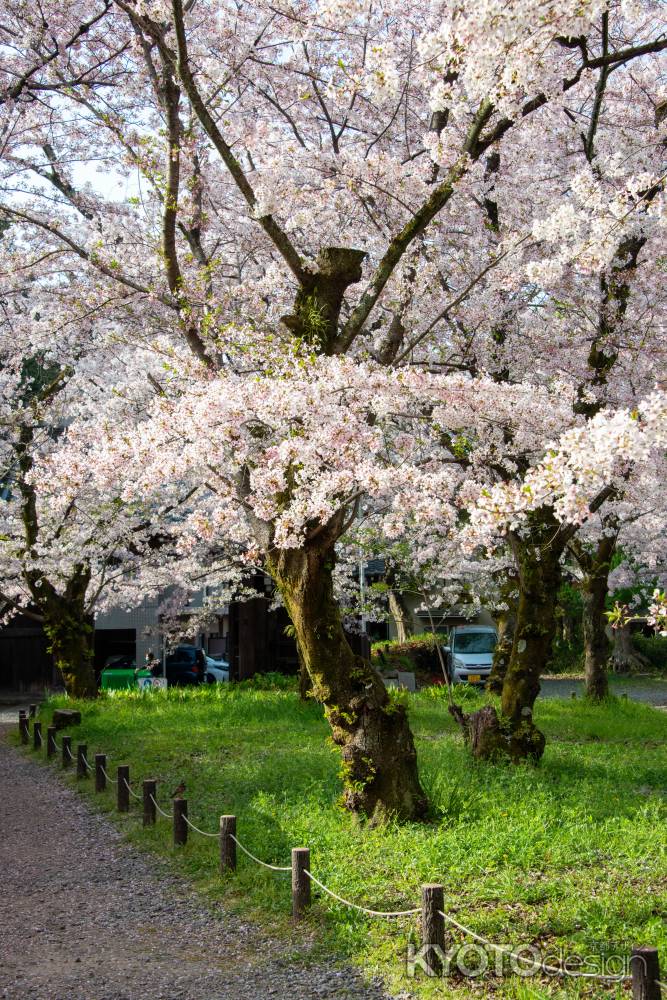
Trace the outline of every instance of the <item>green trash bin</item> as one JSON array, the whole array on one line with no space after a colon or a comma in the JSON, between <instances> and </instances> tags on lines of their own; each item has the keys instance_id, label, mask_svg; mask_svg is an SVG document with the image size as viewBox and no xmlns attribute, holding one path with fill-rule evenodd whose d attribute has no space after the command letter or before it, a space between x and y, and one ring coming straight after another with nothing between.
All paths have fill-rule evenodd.
<instances>
[{"instance_id":1,"label":"green trash bin","mask_svg":"<svg viewBox=\"0 0 667 1000\"><path fill-rule=\"evenodd\" d=\"M112 666L104 669L101 673L101 688L104 690L116 690L133 688L137 686L137 680L134 668L120 667L114 667Z\"/></svg>"},{"instance_id":2,"label":"green trash bin","mask_svg":"<svg viewBox=\"0 0 667 1000\"><path fill-rule=\"evenodd\" d=\"M125 654L121 655L115 655L108 657L100 676L101 689L106 690L119 690L136 688L138 684L138 676L150 675L149 671L143 669L137 673L134 657Z\"/></svg>"}]
</instances>

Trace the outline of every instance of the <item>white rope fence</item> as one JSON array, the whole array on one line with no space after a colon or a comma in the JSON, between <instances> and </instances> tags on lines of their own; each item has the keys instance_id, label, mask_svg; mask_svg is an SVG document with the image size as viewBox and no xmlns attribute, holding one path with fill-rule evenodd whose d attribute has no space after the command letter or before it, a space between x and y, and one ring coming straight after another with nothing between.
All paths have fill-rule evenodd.
<instances>
[{"instance_id":1,"label":"white rope fence","mask_svg":"<svg viewBox=\"0 0 667 1000\"><path fill-rule=\"evenodd\" d=\"M179 807L174 806L174 844L186 844L187 838L185 826L179 831L177 820L203 837L220 840L222 870L236 868L236 856L230 840L253 862L265 869L283 874L292 873L292 905L295 918L302 917L310 903L310 883L341 905L370 917L385 919L412 917L422 913L423 935L432 934L440 940L431 940L424 946L429 948L444 947L444 924L434 931L436 915L460 933L530 969L554 976L618 983L633 979L633 990L642 984L650 991L655 987L667 989L667 983L661 982L657 948L636 948L630 958L638 964L632 967L638 975L595 973L546 964L537 957L520 953L507 946L497 944L463 924L439 907L443 906L443 889L441 885L422 886L422 906L403 910L376 910L351 901L332 890L310 871L310 851L306 848L293 848L292 864L287 866L269 864L254 854L235 836L236 816L221 816L219 832L207 832L188 819L186 800L178 800ZM135 800L150 800L156 811L165 819L172 819L171 815L161 807L151 789L155 790L156 781L144 781L144 795L136 793L129 782L129 767L125 764L115 779L108 773L103 763L108 758L101 754L96 758L95 767L91 766L86 756L86 746L80 743L76 755L88 771L99 770L107 781L116 785L122 784ZM60 750L74 761L69 738L58 744L54 733L49 731L50 746ZM35 744L44 745L42 733L35 729ZM118 810L127 811L129 799L123 810L119 796Z\"/></svg>"},{"instance_id":2,"label":"white rope fence","mask_svg":"<svg viewBox=\"0 0 667 1000\"><path fill-rule=\"evenodd\" d=\"M565 969L561 967L551 966L542 962L538 962L533 958L513 952L510 948L496 944L462 924L446 913L439 909L439 913L445 921L466 935L494 950L506 955L516 961L525 963L530 966L553 975L601 980L605 981L616 982L632 979L632 975L609 975Z\"/></svg>"},{"instance_id":3,"label":"white rope fence","mask_svg":"<svg viewBox=\"0 0 667 1000\"><path fill-rule=\"evenodd\" d=\"M219 839L219 832L211 833L202 830L193 823L187 816L188 815L183 814L183 819L190 828L201 835L206 837Z\"/></svg>"},{"instance_id":4,"label":"white rope fence","mask_svg":"<svg viewBox=\"0 0 667 1000\"><path fill-rule=\"evenodd\" d=\"M420 912L420 908L416 908L402 911L378 911L364 907L348 900L340 896L327 887L312 874L308 869L303 869L308 878L327 894L342 904L368 915L383 918L392 918L410 916Z\"/></svg>"},{"instance_id":5,"label":"white rope fence","mask_svg":"<svg viewBox=\"0 0 667 1000\"><path fill-rule=\"evenodd\" d=\"M150 799L158 812L165 818L170 819L170 815L162 809L152 794L149 795Z\"/></svg>"},{"instance_id":6,"label":"white rope fence","mask_svg":"<svg viewBox=\"0 0 667 1000\"><path fill-rule=\"evenodd\" d=\"M250 852L233 834L229 834L230 837L241 850L244 853L255 862L267 869L280 872L291 872L291 866L284 867L270 864L263 861Z\"/></svg>"},{"instance_id":7,"label":"white rope fence","mask_svg":"<svg viewBox=\"0 0 667 1000\"><path fill-rule=\"evenodd\" d=\"M122 780L129 793L137 800L142 800L143 796L138 794L134 792L130 784L124 776L121 780Z\"/></svg>"}]
</instances>

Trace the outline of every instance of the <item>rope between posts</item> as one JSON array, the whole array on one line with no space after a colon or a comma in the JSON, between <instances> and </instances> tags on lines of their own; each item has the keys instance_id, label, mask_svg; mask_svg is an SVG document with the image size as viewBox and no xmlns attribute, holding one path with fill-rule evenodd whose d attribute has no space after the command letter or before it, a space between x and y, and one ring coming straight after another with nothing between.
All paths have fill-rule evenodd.
<instances>
[{"instance_id":1,"label":"rope between posts","mask_svg":"<svg viewBox=\"0 0 667 1000\"><path fill-rule=\"evenodd\" d=\"M464 934L500 953L507 955L514 960L539 969L544 972L562 977L581 978L610 982L621 982L633 979L631 975L615 974L603 974L579 971L550 965L514 951L510 948L493 942L472 930L445 912L438 910L439 915L448 923ZM360 905L344 898L327 887L308 870L304 868L303 873L325 893L343 905L373 917L386 918L394 918L410 916L420 913L420 908L398 911L378 911ZM272 871L287 873L292 871L291 866L279 866L270 864L257 857L244 846L234 834L227 834L247 857L259 865ZM100 763L100 769L106 780L118 784L121 779L129 793L137 800L141 800L143 796L134 792L126 778L114 779L107 772L104 766ZM54 748L65 750L71 762L75 760L70 744L59 744L54 734L48 733L47 740ZM199 828L184 814L182 817L191 829L203 836L211 838L219 837L219 832L210 833ZM159 814L168 820L171 815L162 809L153 795L149 793L149 797ZM85 754L77 751L89 771L96 770L89 763ZM35 733L40 745L44 745L44 737L38 729ZM667 983L656 979L654 984L667 990Z\"/></svg>"},{"instance_id":2,"label":"rope between posts","mask_svg":"<svg viewBox=\"0 0 667 1000\"><path fill-rule=\"evenodd\" d=\"M284 867L272 865L265 862L253 855L233 834L229 834L230 837L245 854L258 864L270 870L281 872L291 872L291 866Z\"/></svg>"},{"instance_id":3,"label":"rope between posts","mask_svg":"<svg viewBox=\"0 0 667 1000\"><path fill-rule=\"evenodd\" d=\"M188 826L196 832L206 837L215 838L219 838L219 833L211 833L204 831L199 828L193 823L190 820L186 815L182 814L182 818L184 819Z\"/></svg>"},{"instance_id":4,"label":"rope between posts","mask_svg":"<svg viewBox=\"0 0 667 1000\"><path fill-rule=\"evenodd\" d=\"M506 947L494 943L473 931L442 911L437 911L445 920L463 933L499 952L506 954L517 961L522 962L535 966L543 971L557 975L575 978L584 978L615 982L633 979L631 975L609 975L586 972L570 971L561 967L551 966L519 954Z\"/></svg>"},{"instance_id":5,"label":"rope between posts","mask_svg":"<svg viewBox=\"0 0 667 1000\"><path fill-rule=\"evenodd\" d=\"M304 873L327 894L341 903L347 906L372 916L388 918L407 916L413 915L420 912L419 908L402 911L378 911L367 908L343 898L331 890L321 882L307 869L303 869Z\"/></svg>"},{"instance_id":6,"label":"rope between posts","mask_svg":"<svg viewBox=\"0 0 667 1000\"><path fill-rule=\"evenodd\" d=\"M159 813L164 817L170 819L170 815L161 808L152 794L148 795Z\"/></svg>"},{"instance_id":7,"label":"rope between posts","mask_svg":"<svg viewBox=\"0 0 667 1000\"><path fill-rule=\"evenodd\" d=\"M134 792L130 785L128 781L123 776L122 780L127 789L132 796L136 799L141 800L142 796Z\"/></svg>"}]
</instances>

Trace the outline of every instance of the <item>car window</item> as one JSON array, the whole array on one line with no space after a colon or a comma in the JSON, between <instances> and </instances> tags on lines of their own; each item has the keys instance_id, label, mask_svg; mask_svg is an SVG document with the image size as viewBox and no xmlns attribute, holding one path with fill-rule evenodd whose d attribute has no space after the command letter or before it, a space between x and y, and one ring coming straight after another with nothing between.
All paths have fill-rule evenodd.
<instances>
[{"instance_id":1,"label":"car window","mask_svg":"<svg viewBox=\"0 0 667 1000\"><path fill-rule=\"evenodd\" d=\"M195 662L195 651L192 650L180 649L171 654L167 658L167 665L173 665L179 663L191 664Z\"/></svg>"},{"instance_id":2,"label":"car window","mask_svg":"<svg viewBox=\"0 0 667 1000\"><path fill-rule=\"evenodd\" d=\"M494 633L472 632L468 633L455 634L454 639L454 651L460 653L483 654L493 653L496 643L496 637Z\"/></svg>"}]
</instances>

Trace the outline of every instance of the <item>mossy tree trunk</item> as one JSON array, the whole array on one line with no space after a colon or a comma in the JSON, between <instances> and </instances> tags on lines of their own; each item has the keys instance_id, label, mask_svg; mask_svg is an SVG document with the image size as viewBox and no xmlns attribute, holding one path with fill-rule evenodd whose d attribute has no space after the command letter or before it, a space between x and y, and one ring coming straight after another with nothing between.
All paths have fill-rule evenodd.
<instances>
[{"instance_id":1,"label":"mossy tree trunk","mask_svg":"<svg viewBox=\"0 0 667 1000\"><path fill-rule=\"evenodd\" d=\"M496 611L496 621L498 636L493 656L492 668L486 688L494 694L501 694L505 675L510 661L516 626L518 601L518 590L519 584L518 577L513 574L508 574L501 585L501 602L503 606Z\"/></svg>"},{"instance_id":2,"label":"mossy tree trunk","mask_svg":"<svg viewBox=\"0 0 667 1000\"><path fill-rule=\"evenodd\" d=\"M607 633L608 624L605 614L605 603L608 590L608 578L611 559L616 545L616 536L609 535L601 538L593 552L580 551L581 547L577 549L578 560L584 572L581 585L583 608L582 623L583 629L586 696L593 701L600 702L608 696L608 662L611 648Z\"/></svg>"},{"instance_id":3,"label":"mossy tree trunk","mask_svg":"<svg viewBox=\"0 0 667 1000\"><path fill-rule=\"evenodd\" d=\"M354 654L344 634L339 607L334 595L332 575L335 562L335 542L342 527L342 517L337 516L326 526L315 531L303 547L272 552L267 561L267 568L272 574L293 623L301 660L310 675L314 697L323 704L334 742L341 750L345 805L350 811L364 813L374 824L393 817L401 820L414 820L423 817L427 808L427 801L419 780L415 747L405 708L391 700L381 679L369 662Z\"/></svg>"},{"instance_id":4,"label":"mossy tree trunk","mask_svg":"<svg viewBox=\"0 0 667 1000\"><path fill-rule=\"evenodd\" d=\"M55 664L62 676L67 693L74 697L85 698L96 697L97 691L93 662L94 656L94 618L86 609L85 598L89 580L89 572L82 566L70 580L63 594L59 594L45 581L39 590L43 591L39 604L44 620L44 628Z\"/></svg>"},{"instance_id":5,"label":"mossy tree trunk","mask_svg":"<svg viewBox=\"0 0 667 1000\"><path fill-rule=\"evenodd\" d=\"M453 713L462 725L474 756L486 759L507 757L516 762L523 760L539 761L544 751L546 737L533 723L533 706L540 689L539 679L549 659L556 625L555 611L560 578L560 560L566 540L559 532L559 524L548 509L540 509L529 516L526 536L511 535L510 539L517 567L519 586L515 628L510 657L502 682L500 714L490 705L471 715L465 715L455 708Z\"/></svg>"},{"instance_id":6,"label":"mossy tree trunk","mask_svg":"<svg viewBox=\"0 0 667 1000\"><path fill-rule=\"evenodd\" d=\"M75 697L93 697L97 694L93 664L94 632L93 619L86 607L86 597L91 578L90 567L84 563L75 565L64 591L60 592L45 576L31 568L24 569L24 579L35 605L39 609L56 667L62 675L67 693ZM15 447L20 473L16 483L21 499L21 516L24 527L26 552L32 552L40 541L40 531L36 490L31 480L32 466L33 427L26 424L21 427L18 443ZM59 382L57 378L44 392L43 399L56 391ZM58 534L50 543L57 544Z\"/></svg>"},{"instance_id":7,"label":"mossy tree trunk","mask_svg":"<svg viewBox=\"0 0 667 1000\"><path fill-rule=\"evenodd\" d=\"M501 696L501 721L508 731L510 757L540 759L545 745L545 737L533 723L533 707L540 690L540 677L549 660L556 626L555 610L560 580L560 563L563 547L558 541L557 524L550 514L538 512L532 520L530 537L512 539L519 576L519 593L516 624L509 665L504 678Z\"/></svg>"}]
</instances>

